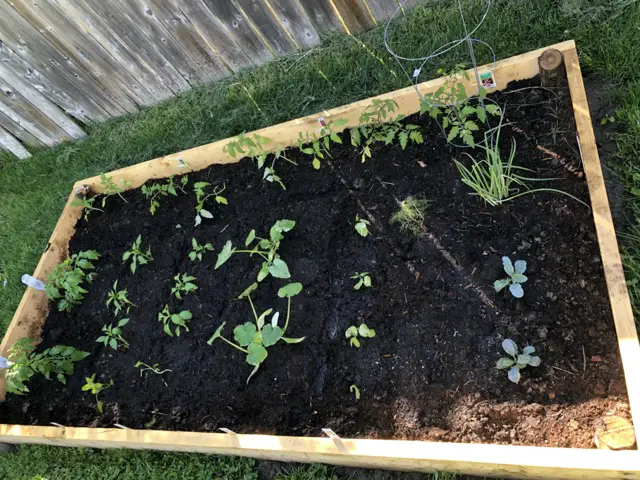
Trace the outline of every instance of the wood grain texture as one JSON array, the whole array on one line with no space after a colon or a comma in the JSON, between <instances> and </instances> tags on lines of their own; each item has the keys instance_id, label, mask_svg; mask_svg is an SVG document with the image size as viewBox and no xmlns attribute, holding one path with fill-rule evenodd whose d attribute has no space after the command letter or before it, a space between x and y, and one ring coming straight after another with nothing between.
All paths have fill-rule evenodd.
<instances>
[{"instance_id":1,"label":"wood grain texture","mask_svg":"<svg viewBox=\"0 0 640 480\"><path fill-rule=\"evenodd\" d=\"M43 427L0 424L0 441L10 443L30 443L107 448L129 448L210 453L309 463L319 462L339 465L425 472L450 471L472 475L540 479L640 479L640 453L636 451L602 451L537 447L359 439L342 439L340 448L330 439L322 438L112 429L106 428ZM564 53L594 214L625 372L629 376L638 364L638 342L616 244L581 77L574 42L568 41L552 46ZM200 170L216 163L230 163L238 161L225 154L222 149L230 138L108 173L116 181L125 180L133 182L130 188L136 188L148 180ZM360 113L372 102L372 98L263 129L255 132L270 138L274 149L296 144L299 132L318 130L317 118L348 120L344 128L358 125ZM38 337L48 309L45 294L28 288L0 346L0 354L5 354L15 341L24 336ZM81 212L79 208L70 206L71 196L51 237L49 248L42 257L33 275L44 280L56 264L66 257L69 241ZM537 59L545 48L497 62L494 71L498 89L504 89L510 81L530 78L539 73ZM374 99L395 99L400 114L408 115L419 110L418 98L413 86L378 96ZM627 377L632 414L639 412L635 406L638 380ZM419 84L420 93L431 93L444 84L445 78ZM94 192L101 192L99 176L79 181L74 187L89 185ZM4 392L3 378L0 376L0 392ZM466 83L466 88L474 88L473 83ZM490 66L483 66L480 71L487 71Z\"/></svg>"},{"instance_id":2,"label":"wood grain texture","mask_svg":"<svg viewBox=\"0 0 640 480\"><path fill-rule=\"evenodd\" d=\"M312 24L320 36L322 37L341 32L349 34L350 32L346 24L339 14L337 7L333 4L333 0L302 0L300 3L305 10Z\"/></svg>"},{"instance_id":3,"label":"wood grain texture","mask_svg":"<svg viewBox=\"0 0 640 480\"><path fill-rule=\"evenodd\" d=\"M563 53L565 65L574 111L583 164L589 190L596 231L616 330L632 416L636 419L634 426L636 438L640 438L640 376L634 373L640 364L640 349L636 327L623 269L603 176L581 72L577 51L573 49Z\"/></svg>"},{"instance_id":4,"label":"wood grain texture","mask_svg":"<svg viewBox=\"0 0 640 480\"><path fill-rule=\"evenodd\" d=\"M0 125L10 134L15 137L15 141L20 142L27 147L40 148L47 146L30 132L12 118L6 115L0 110Z\"/></svg>"},{"instance_id":5,"label":"wood grain texture","mask_svg":"<svg viewBox=\"0 0 640 480\"><path fill-rule=\"evenodd\" d=\"M362 0L332 0L343 20L352 34L361 32L375 26L375 23L365 4Z\"/></svg>"},{"instance_id":6,"label":"wood grain texture","mask_svg":"<svg viewBox=\"0 0 640 480\"><path fill-rule=\"evenodd\" d=\"M281 56L297 52L297 47L288 34L280 26L269 9L262 0L232 0L233 3L252 26L263 38L269 46L271 51L277 55Z\"/></svg>"},{"instance_id":7,"label":"wood grain texture","mask_svg":"<svg viewBox=\"0 0 640 480\"><path fill-rule=\"evenodd\" d=\"M302 7L298 0L263 0L272 12L276 20L280 25L289 35L296 45L298 49L303 50L311 48L321 43L320 36L313 26L306 12Z\"/></svg>"},{"instance_id":8,"label":"wood grain texture","mask_svg":"<svg viewBox=\"0 0 640 480\"><path fill-rule=\"evenodd\" d=\"M0 149L10 153L14 155L20 159L25 159L30 157L31 155L17 139L0 125ZM0 390L4 390L3 377L0 381Z\"/></svg>"},{"instance_id":9,"label":"wood grain texture","mask_svg":"<svg viewBox=\"0 0 640 480\"><path fill-rule=\"evenodd\" d=\"M364 0L368 6L377 23L381 23L390 17L398 10L399 6L396 0ZM397 14L402 16L402 11Z\"/></svg>"}]
</instances>

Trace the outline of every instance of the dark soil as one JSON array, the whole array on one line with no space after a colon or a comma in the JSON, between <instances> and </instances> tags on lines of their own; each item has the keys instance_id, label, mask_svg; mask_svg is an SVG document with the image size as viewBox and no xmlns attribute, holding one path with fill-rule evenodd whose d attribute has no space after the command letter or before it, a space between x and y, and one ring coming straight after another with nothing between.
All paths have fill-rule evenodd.
<instances>
[{"instance_id":1,"label":"dark soil","mask_svg":"<svg viewBox=\"0 0 640 480\"><path fill-rule=\"evenodd\" d=\"M600 416L613 413L628 417L625 388L591 211L568 196L551 193L526 195L495 209L486 205L462 184L452 159L467 161L464 149L449 146L434 122L415 116L408 121L421 124L426 143L418 147L378 146L365 164L348 144L332 149L333 161L314 171L308 158L293 150L288 154L299 166L279 162L279 172L288 190L263 181L253 162L246 160L234 165L214 166L189 176L189 194L163 199L157 215L151 217L146 199L136 190L109 199L105 213L92 213L88 223L81 220L69 247L72 253L93 248L102 254L95 279L83 303L68 314L51 309L39 348L66 343L91 353L65 385L33 377L27 397L10 396L0 408L0 421L6 423L128 427L212 432L224 426L237 432L319 436L325 426L342 436L590 447ZM277 344L248 386L245 382L251 370L241 353L221 341L207 346L207 340L223 320L229 338L235 326L252 319L249 303L235 298L255 279L261 262L238 253L219 269L214 270L217 253L228 239L240 246L252 228L265 237L273 222L285 218L297 221L295 229L287 234L280 251L292 273L292 280L304 283L304 292L294 299L289 335L307 337L300 345ZM519 83L493 98L507 107L507 122L501 138L506 153L512 138L517 142L516 164L533 170L530 176L560 179L540 185L561 189L588 202L587 187L582 174L568 93L531 88L533 81ZM95 342L102 325L115 322L104 301L115 279L136 305L123 335L132 344L127 352L116 352ZM513 384L495 367L504 337L537 347L543 365L524 370L520 385ZM405 236L388 219L409 194L430 200L422 238ZM209 204L215 218L194 229L193 181L225 182L228 206ZM503 277L501 256L527 260L529 278L521 301L492 290L493 281ZM156 317L166 303L172 311L188 308L194 315L189 331L170 339ZM287 282L269 277L252 297L259 310L275 307L283 316L287 304L275 294ZM120 259L139 233L155 260L132 274ZM105 413L98 414L94 396L80 390L85 377L97 372L98 379L115 381L113 387L101 394ZM199 290L181 301L170 295L174 275L184 272L196 276ZM363 340L361 349L350 348L343 332L350 326L364 322L378 332L376 338ZM195 264L188 259L192 237L217 249ZM140 376L134 365L139 360L173 370L169 374ZM371 272L374 287L355 292L351 276L357 271ZM370 237L362 238L354 230L355 214L372 221ZM551 159L537 145L553 150L562 160ZM357 402L348 387L358 385L362 398Z\"/></svg>"}]
</instances>

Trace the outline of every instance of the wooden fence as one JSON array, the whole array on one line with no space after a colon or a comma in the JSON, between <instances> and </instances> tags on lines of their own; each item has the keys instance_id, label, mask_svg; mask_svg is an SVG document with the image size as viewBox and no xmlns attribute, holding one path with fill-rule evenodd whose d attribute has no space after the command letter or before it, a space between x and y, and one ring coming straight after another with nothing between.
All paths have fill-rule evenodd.
<instances>
[{"instance_id":1,"label":"wooden fence","mask_svg":"<svg viewBox=\"0 0 640 480\"><path fill-rule=\"evenodd\" d=\"M242 69L260 65L275 58L317 46L325 35L338 32L351 34L367 29L388 18L402 5L403 10L414 6L419 0L261 0L0 0L0 147L23 159L29 156L28 148L50 146L64 140L84 137L82 125L134 112L202 84L230 75Z\"/></svg>"}]
</instances>

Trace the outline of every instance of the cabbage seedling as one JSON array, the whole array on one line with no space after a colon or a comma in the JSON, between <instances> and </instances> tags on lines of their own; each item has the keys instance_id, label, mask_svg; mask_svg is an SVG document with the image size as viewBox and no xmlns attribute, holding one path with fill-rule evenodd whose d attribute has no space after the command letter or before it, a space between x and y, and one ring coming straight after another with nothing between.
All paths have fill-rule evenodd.
<instances>
[{"instance_id":1,"label":"cabbage seedling","mask_svg":"<svg viewBox=\"0 0 640 480\"><path fill-rule=\"evenodd\" d=\"M296 338L284 337L289 324L291 308L291 298L299 294L302 290L302 283L291 283L278 290L279 297L288 299L286 322L282 328L278 326L279 312L274 313L270 322L266 323L266 319L274 310L270 308L258 316L250 295L258 288L258 284L253 282L238 298L246 298L250 303L255 323L247 322L234 328L234 342L228 339L221 334L227 322L221 324L207 343L210 345L218 338L240 351L246 354L246 362L254 367L246 382L248 384L253 375L257 372L260 366L268 356L267 348L272 346L281 340L288 344L301 343L306 337Z\"/></svg>"},{"instance_id":2,"label":"cabbage seedling","mask_svg":"<svg viewBox=\"0 0 640 480\"><path fill-rule=\"evenodd\" d=\"M113 285L112 290L108 293L108 297L106 303L106 307L113 306L116 318L122 309L126 307L126 312L129 313L131 307L137 306L131 302L128 298L128 289L118 290L118 280L116 280Z\"/></svg>"},{"instance_id":3,"label":"cabbage seedling","mask_svg":"<svg viewBox=\"0 0 640 480\"><path fill-rule=\"evenodd\" d=\"M355 290L360 290L363 286L368 288L372 287L372 280L368 272L357 272L349 278L353 279L357 279L357 283L353 286Z\"/></svg>"},{"instance_id":4,"label":"cabbage seedling","mask_svg":"<svg viewBox=\"0 0 640 480\"><path fill-rule=\"evenodd\" d=\"M361 344L358 337L368 338L372 338L376 336L376 333L374 329L370 329L367 325L363 323L358 327L351 325L345 332L345 336L349 341L350 345L357 348L360 348Z\"/></svg>"},{"instance_id":5,"label":"cabbage seedling","mask_svg":"<svg viewBox=\"0 0 640 480\"><path fill-rule=\"evenodd\" d=\"M207 194L204 189L211 185L209 182L196 182L194 185L194 190L197 202L195 211L196 209L195 226L201 225L202 218L213 219L213 214L208 210L204 209L204 202L211 197L215 197L215 201L219 204L227 205L228 203L227 198L220 195L225 191L226 187L224 183L221 187L219 185L214 188L212 192Z\"/></svg>"},{"instance_id":6,"label":"cabbage seedling","mask_svg":"<svg viewBox=\"0 0 640 480\"><path fill-rule=\"evenodd\" d=\"M87 357L89 353L77 349L71 346L57 345L38 353L34 353L35 347L35 341L30 338L21 338L11 347L8 357L8 368L5 375L7 392L22 395L30 391L26 385L30 378L38 373L44 375L46 379L50 381L52 373L60 383L66 384L65 375L72 375L74 371L74 363Z\"/></svg>"},{"instance_id":7,"label":"cabbage seedling","mask_svg":"<svg viewBox=\"0 0 640 480\"><path fill-rule=\"evenodd\" d=\"M355 221L356 221L355 225L355 229L358 233L360 235L363 237L367 237L369 234L368 225L372 224L371 223L371 222L365 219L363 219L359 218L359 215L356 215Z\"/></svg>"},{"instance_id":8,"label":"cabbage seedling","mask_svg":"<svg viewBox=\"0 0 640 480\"><path fill-rule=\"evenodd\" d=\"M99 393L113 386L113 380L110 380L108 384L99 383L95 381L96 374L95 373L90 377L85 377L85 383L82 387L82 391L89 391L95 395L96 401L96 406L99 413L103 413L103 404L98 397Z\"/></svg>"},{"instance_id":9,"label":"cabbage seedling","mask_svg":"<svg viewBox=\"0 0 640 480\"><path fill-rule=\"evenodd\" d=\"M129 343L121 336L122 332L121 328L129 322L130 318L124 318L119 320L115 327L111 324L102 326L102 331L104 334L96 339L96 342L101 343L105 346L110 346L113 350L117 350L121 346L125 349L129 349Z\"/></svg>"},{"instance_id":10,"label":"cabbage seedling","mask_svg":"<svg viewBox=\"0 0 640 480\"><path fill-rule=\"evenodd\" d=\"M138 265L144 265L148 263L153 260L150 249L149 247L146 252L143 252L141 245L142 239L142 235L138 235L138 236L132 245L131 249L124 253L122 258L126 265L127 260L131 259L130 270L131 268L132 273L135 273Z\"/></svg>"},{"instance_id":11,"label":"cabbage seedling","mask_svg":"<svg viewBox=\"0 0 640 480\"><path fill-rule=\"evenodd\" d=\"M524 294L523 288L521 284L529 279L523 274L526 271L527 265L526 261L522 260L517 260L513 265L509 257L503 255L502 259L503 267L506 274L509 275L509 278L496 280L494 283L494 289L498 292L508 286L511 294L517 298L522 298Z\"/></svg>"},{"instance_id":12,"label":"cabbage seedling","mask_svg":"<svg viewBox=\"0 0 640 480\"><path fill-rule=\"evenodd\" d=\"M250 231L245 241L245 246L249 247L255 242L254 246L250 249L244 250L239 250L234 248L231 241L227 241L222 250L218 255L217 261L215 267L216 270L227 261L233 254L240 253L246 253L250 255L258 255L264 259L256 281L260 282L270 275L276 278L287 279L291 276L286 262L279 257L278 250L281 242L284 238L283 234L292 230L296 223L294 220L280 219L271 227L268 238L257 237L254 229Z\"/></svg>"},{"instance_id":13,"label":"cabbage seedling","mask_svg":"<svg viewBox=\"0 0 640 480\"><path fill-rule=\"evenodd\" d=\"M100 254L92 250L88 250L74 254L63 262L55 267L53 271L47 278L45 289L46 294L49 299L53 301L58 301L58 310L70 312L74 304L78 304L83 300L84 296L87 292L82 286L83 282L91 283L95 274L87 271L96 270L92 262L100 258Z\"/></svg>"},{"instance_id":14,"label":"cabbage seedling","mask_svg":"<svg viewBox=\"0 0 640 480\"><path fill-rule=\"evenodd\" d=\"M169 336L173 337L172 325L175 325L175 335L179 337L181 332L180 328L182 327L188 332L187 322L192 319L192 315L190 311L186 310L181 311L178 313L172 314L169 310L168 304L164 308L158 315L158 321L162 322L164 326L164 332Z\"/></svg>"},{"instance_id":15,"label":"cabbage seedling","mask_svg":"<svg viewBox=\"0 0 640 480\"><path fill-rule=\"evenodd\" d=\"M174 287L172 288L171 293L175 295L178 299L182 299L182 296L193 292L198 289L197 285L192 282L196 280L196 277L190 276L186 274L179 274L174 277L174 279L176 282Z\"/></svg>"},{"instance_id":16,"label":"cabbage seedling","mask_svg":"<svg viewBox=\"0 0 640 480\"><path fill-rule=\"evenodd\" d=\"M502 343L502 348L511 358L507 357L503 357L498 360L496 366L497 369L508 369L508 379L514 383L519 383L521 376L520 371L528 366L536 367L541 364L541 360L538 356L532 355L535 351L534 346L526 346L519 354L519 349L516 343L510 339L505 339Z\"/></svg>"},{"instance_id":17,"label":"cabbage seedling","mask_svg":"<svg viewBox=\"0 0 640 480\"><path fill-rule=\"evenodd\" d=\"M192 250L189 254L189 258L194 262L197 258L200 262L202 259L204 254L208 251L213 251L214 249L211 243L207 243L203 245L198 244L197 240L194 238L192 238Z\"/></svg>"}]
</instances>

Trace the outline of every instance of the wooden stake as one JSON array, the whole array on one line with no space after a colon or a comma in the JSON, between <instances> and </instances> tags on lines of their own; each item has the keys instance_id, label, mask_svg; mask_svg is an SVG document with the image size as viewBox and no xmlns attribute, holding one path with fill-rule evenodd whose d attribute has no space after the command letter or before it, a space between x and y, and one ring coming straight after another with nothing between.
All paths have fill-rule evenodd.
<instances>
[{"instance_id":1,"label":"wooden stake","mask_svg":"<svg viewBox=\"0 0 640 480\"><path fill-rule=\"evenodd\" d=\"M549 88L565 86L567 81L565 72L563 55L558 49L548 49L538 58L538 63L540 68L541 86Z\"/></svg>"}]
</instances>

